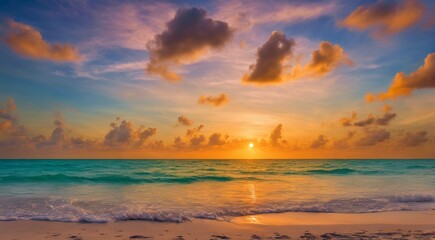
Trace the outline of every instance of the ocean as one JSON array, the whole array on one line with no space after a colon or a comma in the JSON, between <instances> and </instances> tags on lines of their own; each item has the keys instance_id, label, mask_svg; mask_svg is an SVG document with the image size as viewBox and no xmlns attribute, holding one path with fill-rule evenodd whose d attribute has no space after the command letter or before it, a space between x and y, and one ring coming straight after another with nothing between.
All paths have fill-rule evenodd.
<instances>
[{"instance_id":1,"label":"ocean","mask_svg":"<svg viewBox=\"0 0 435 240\"><path fill-rule=\"evenodd\" d=\"M133 220L140 220L178 222L189 221L194 218L229 220L233 217L254 214L292 212L314 212L359 213L391 211L410 211L435 209L435 160L258 160L0 160L0 220L37 220L75 222L103 222Z\"/></svg>"}]
</instances>

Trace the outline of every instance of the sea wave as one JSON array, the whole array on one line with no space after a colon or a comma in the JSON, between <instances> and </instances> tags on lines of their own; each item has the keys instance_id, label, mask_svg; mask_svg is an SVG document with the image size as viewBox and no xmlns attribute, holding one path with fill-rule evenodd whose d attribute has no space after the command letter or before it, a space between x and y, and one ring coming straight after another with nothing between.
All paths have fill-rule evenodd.
<instances>
[{"instance_id":1,"label":"sea wave","mask_svg":"<svg viewBox=\"0 0 435 240\"><path fill-rule=\"evenodd\" d=\"M306 173L317 174L350 174L356 172L355 170L348 168L337 168L335 169L319 169L307 170Z\"/></svg>"},{"instance_id":2,"label":"sea wave","mask_svg":"<svg viewBox=\"0 0 435 240\"><path fill-rule=\"evenodd\" d=\"M252 206L242 205L229 205L225 207L218 207L204 206L200 208L196 206L187 206L176 208L175 206L167 207L148 206L140 203L127 202L115 205L109 205L105 202L91 202L54 198L32 198L0 197L0 220L4 221L19 220L36 220L70 222L94 222L99 223L117 221L140 220L164 222L182 222L189 221L195 218L221 220L227 220L233 217L257 214L293 212L332 213L361 213L395 211L435 210L435 195L420 193L379 196L367 198L345 198L326 201L288 202L270 202Z\"/></svg>"},{"instance_id":3,"label":"sea wave","mask_svg":"<svg viewBox=\"0 0 435 240\"><path fill-rule=\"evenodd\" d=\"M63 174L46 174L44 175L22 176L4 176L0 177L0 183L27 183L25 182L34 183L73 183L96 183L119 184L131 184L154 183L190 183L206 181L213 181L222 182L238 180L261 180L253 177L239 177L239 178L227 176L213 176L209 175L205 176L157 176L155 177L151 176L143 178L125 176L121 175L105 175L93 177L75 176Z\"/></svg>"},{"instance_id":4,"label":"sea wave","mask_svg":"<svg viewBox=\"0 0 435 240\"><path fill-rule=\"evenodd\" d=\"M418 202L416 203L422 202L420 203L429 202L435 202L435 196L430 194L401 194L403 195L398 195L390 196L390 199L393 201L401 202L405 203L409 203Z\"/></svg>"},{"instance_id":5,"label":"sea wave","mask_svg":"<svg viewBox=\"0 0 435 240\"><path fill-rule=\"evenodd\" d=\"M301 171L288 171L284 173L287 175L375 175L386 174L391 173L387 171L373 170L364 170L348 168L333 168L331 169L312 169Z\"/></svg>"}]
</instances>

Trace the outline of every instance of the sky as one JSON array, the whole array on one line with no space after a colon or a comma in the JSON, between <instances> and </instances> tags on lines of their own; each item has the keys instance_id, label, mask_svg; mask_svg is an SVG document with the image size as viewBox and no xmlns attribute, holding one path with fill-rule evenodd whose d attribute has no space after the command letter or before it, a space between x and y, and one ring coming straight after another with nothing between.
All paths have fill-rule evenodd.
<instances>
[{"instance_id":1,"label":"sky","mask_svg":"<svg viewBox=\"0 0 435 240\"><path fill-rule=\"evenodd\" d=\"M0 158L306 158L435 158L435 2L419 0L373 1L130 1L67 0L14 1L0 1Z\"/></svg>"}]
</instances>

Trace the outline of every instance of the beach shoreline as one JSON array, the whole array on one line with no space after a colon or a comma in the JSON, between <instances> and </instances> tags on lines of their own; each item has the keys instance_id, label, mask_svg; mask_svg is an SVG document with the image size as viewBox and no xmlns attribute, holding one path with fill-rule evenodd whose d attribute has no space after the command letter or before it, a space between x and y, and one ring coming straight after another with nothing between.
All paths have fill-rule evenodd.
<instances>
[{"instance_id":1,"label":"beach shoreline","mask_svg":"<svg viewBox=\"0 0 435 240\"><path fill-rule=\"evenodd\" d=\"M93 239L97 240L110 239L237 239L347 239L357 238L364 239L435 239L435 210L427 211L406 211L344 214L338 213L308 213L294 212L275 214L265 214L236 217L229 221L222 221L202 219L194 219L190 222L176 223L144 221L124 221L104 223L75 223L25 220L0 222L1 239L10 240L15 239L19 240L26 239L40 240L45 239L63 239L78 240Z\"/></svg>"}]
</instances>

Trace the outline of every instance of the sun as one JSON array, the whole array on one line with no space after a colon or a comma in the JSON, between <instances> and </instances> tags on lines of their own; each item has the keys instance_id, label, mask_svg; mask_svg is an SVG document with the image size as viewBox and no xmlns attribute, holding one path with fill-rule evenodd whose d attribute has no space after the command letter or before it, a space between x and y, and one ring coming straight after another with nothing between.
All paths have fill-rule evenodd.
<instances>
[{"instance_id":1,"label":"sun","mask_svg":"<svg viewBox=\"0 0 435 240\"><path fill-rule=\"evenodd\" d=\"M254 144L253 143L249 143L249 147L251 150L254 146Z\"/></svg>"}]
</instances>

